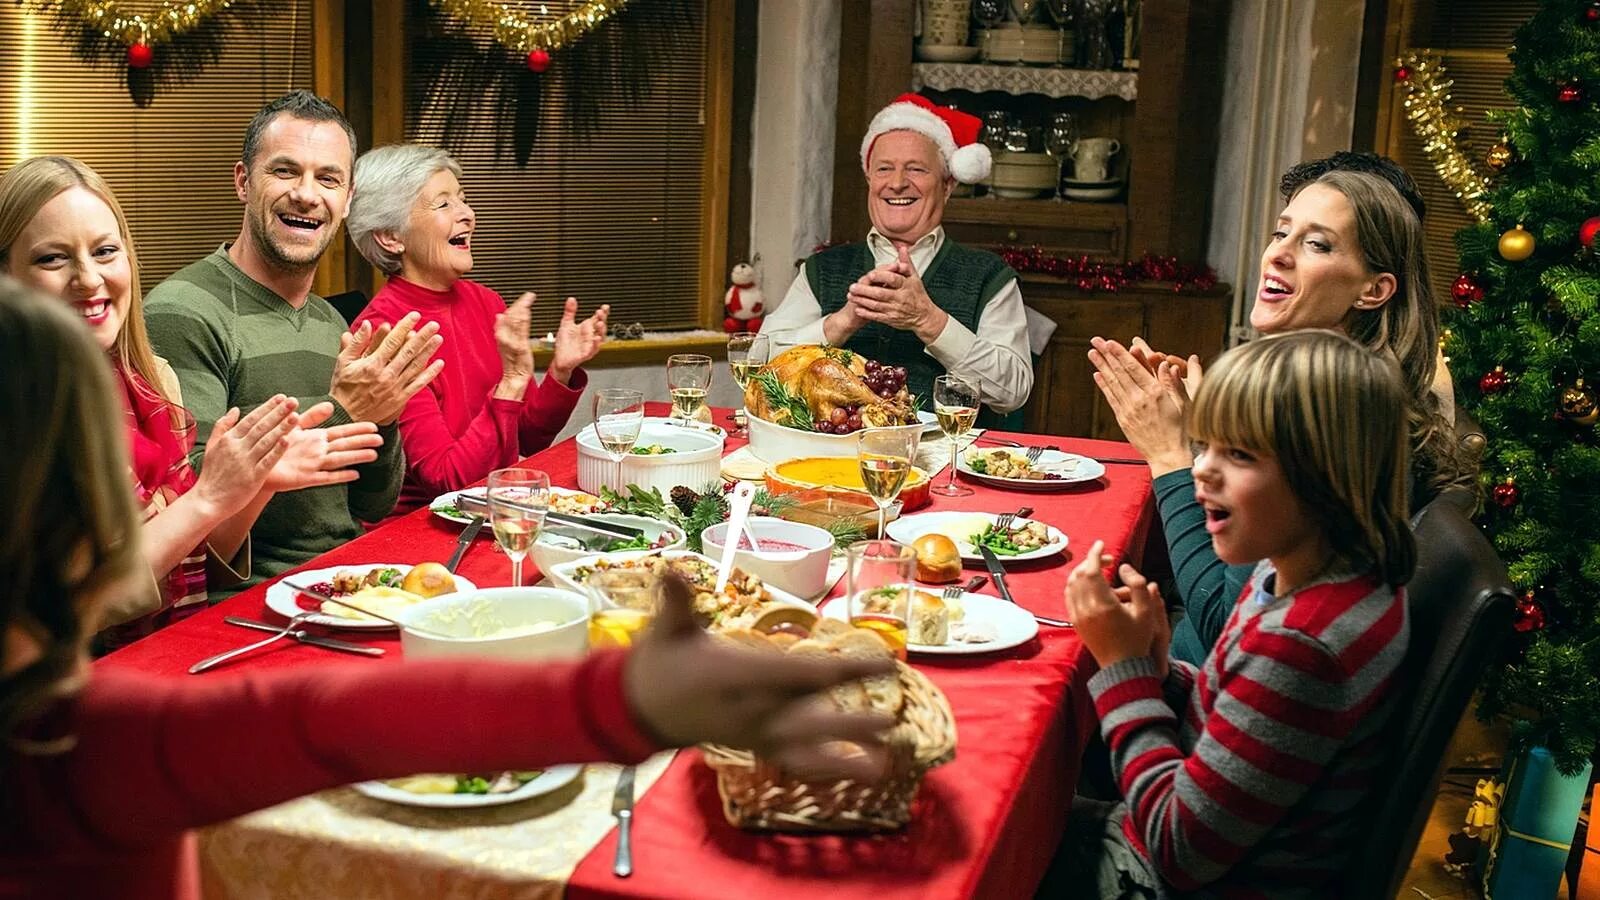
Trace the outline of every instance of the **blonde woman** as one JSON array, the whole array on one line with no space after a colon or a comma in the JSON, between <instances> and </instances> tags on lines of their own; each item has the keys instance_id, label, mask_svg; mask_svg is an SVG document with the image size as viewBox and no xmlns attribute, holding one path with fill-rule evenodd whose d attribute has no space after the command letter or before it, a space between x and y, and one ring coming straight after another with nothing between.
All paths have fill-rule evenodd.
<instances>
[{"instance_id":1,"label":"blonde woman","mask_svg":"<svg viewBox=\"0 0 1600 900\"><path fill-rule=\"evenodd\" d=\"M0 893L32 897L198 897L199 871L187 831L338 785L423 772L494 771L576 761L635 762L660 749L709 742L747 748L804 777L874 779L883 773L880 733L893 723L880 713L841 713L815 694L839 683L892 671L893 661L765 655L711 638L694 624L687 583L668 581L652 628L632 651L594 652L581 661L520 663L475 659L380 664L331 662L217 679L178 679L87 665L85 643L142 563L134 539L139 513L125 487L127 456L116 428L115 388L101 351L61 306L0 282L0 506L10 518L0 541L0 751ZM173 746L186 750L180 765L169 756Z\"/></svg>"},{"instance_id":2,"label":"blonde woman","mask_svg":"<svg viewBox=\"0 0 1600 900\"><path fill-rule=\"evenodd\" d=\"M186 457L195 440L194 423L182 405L176 377L164 361L154 355L144 328L136 255L121 207L109 187L89 166L68 157L48 156L21 161L0 179L0 272L63 301L89 330L112 364L132 461L130 477L145 520L140 542L156 584L137 601L110 611L101 650L127 642L203 607L208 578L237 582L249 568L248 531L264 504L275 492L351 480L356 474L345 467L372 459L381 440L372 424L362 423L324 430L313 429L333 411L326 403L299 414L296 400L279 395L246 414L231 409L208 440L201 473L197 476Z\"/></svg>"}]
</instances>

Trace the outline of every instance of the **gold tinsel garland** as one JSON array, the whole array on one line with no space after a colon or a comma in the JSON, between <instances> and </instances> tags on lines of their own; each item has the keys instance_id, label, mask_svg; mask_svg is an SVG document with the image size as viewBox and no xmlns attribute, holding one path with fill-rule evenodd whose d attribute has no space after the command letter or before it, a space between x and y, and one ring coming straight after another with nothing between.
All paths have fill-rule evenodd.
<instances>
[{"instance_id":1,"label":"gold tinsel garland","mask_svg":"<svg viewBox=\"0 0 1600 900\"><path fill-rule=\"evenodd\" d=\"M1424 150L1443 183L1452 190L1465 209L1481 223L1488 220L1492 208L1485 198L1488 190L1487 181L1477 170L1463 149L1459 133L1469 125L1461 116L1462 109L1450 107L1452 80L1447 78L1440 56L1419 49L1396 61L1396 79L1406 93L1404 108L1414 131L1423 140Z\"/></svg>"},{"instance_id":2,"label":"gold tinsel garland","mask_svg":"<svg viewBox=\"0 0 1600 900\"><path fill-rule=\"evenodd\" d=\"M24 4L39 12L52 12L64 17L77 20L85 30L99 33L105 38L124 45L143 44L153 46L198 27L215 14L231 7L236 0L165 0L157 11L149 15L123 12L117 0L31 0Z\"/></svg>"},{"instance_id":3,"label":"gold tinsel garland","mask_svg":"<svg viewBox=\"0 0 1600 900\"><path fill-rule=\"evenodd\" d=\"M446 16L474 27L491 31L495 41L513 51L525 53L540 49L552 50L578 40L628 4L629 0L588 0L572 11L551 20L545 6L541 3L539 16L527 14L505 4L483 0L431 0L432 4Z\"/></svg>"}]
</instances>

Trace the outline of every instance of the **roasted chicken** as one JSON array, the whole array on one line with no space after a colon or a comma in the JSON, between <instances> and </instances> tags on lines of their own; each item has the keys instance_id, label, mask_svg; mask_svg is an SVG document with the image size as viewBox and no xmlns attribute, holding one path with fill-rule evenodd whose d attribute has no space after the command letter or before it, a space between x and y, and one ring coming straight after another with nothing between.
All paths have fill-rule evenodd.
<instances>
[{"instance_id":1,"label":"roasted chicken","mask_svg":"<svg viewBox=\"0 0 1600 900\"><path fill-rule=\"evenodd\" d=\"M744 400L750 413L768 421L799 426L794 420L800 414L794 400L803 401L813 421L826 421L839 409L858 412L862 424L875 427L916 423L916 413L904 388L888 398L879 396L865 383L866 362L859 354L813 345L804 345L784 351L770 361L760 377L750 380ZM787 396L775 396L771 385L774 381Z\"/></svg>"}]
</instances>

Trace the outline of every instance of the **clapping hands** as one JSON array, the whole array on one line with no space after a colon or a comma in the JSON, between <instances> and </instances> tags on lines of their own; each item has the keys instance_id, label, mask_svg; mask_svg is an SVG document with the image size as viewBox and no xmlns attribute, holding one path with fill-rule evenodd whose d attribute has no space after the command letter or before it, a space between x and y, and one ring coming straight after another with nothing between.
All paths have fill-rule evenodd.
<instances>
[{"instance_id":1,"label":"clapping hands","mask_svg":"<svg viewBox=\"0 0 1600 900\"><path fill-rule=\"evenodd\" d=\"M374 461L383 442L376 425L370 422L354 422L329 428L316 428L334 412L332 403L323 402L299 415L298 427L288 433L286 449L266 478L264 489L275 492L355 481L359 475L352 467Z\"/></svg>"},{"instance_id":2,"label":"clapping hands","mask_svg":"<svg viewBox=\"0 0 1600 900\"><path fill-rule=\"evenodd\" d=\"M421 315L413 310L392 326L385 324L374 329L370 321L365 321L353 332L341 335L341 348L335 363L330 394L356 421L369 421L381 426L395 422L409 398L433 381L444 367L444 361L431 359L443 343L437 322L429 322L417 328Z\"/></svg>"},{"instance_id":3,"label":"clapping hands","mask_svg":"<svg viewBox=\"0 0 1600 900\"><path fill-rule=\"evenodd\" d=\"M575 370L584 363L593 358L605 340L610 305L603 305L588 318L579 323L576 319L578 304L576 298L568 297L565 302L562 318L555 333L555 342L548 374L563 385L568 385Z\"/></svg>"},{"instance_id":4,"label":"clapping hands","mask_svg":"<svg viewBox=\"0 0 1600 900\"><path fill-rule=\"evenodd\" d=\"M1170 623L1158 588L1130 565L1122 564L1118 573L1124 585L1113 590L1102 571L1108 562L1103 553L1103 541L1096 541L1069 577L1066 593L1066 603L1078 635L1102 669L1127 659L1148 656L1155 661L1159 678L1166 677L1171 637Z\"/></svg>"},{"instance_id":5,"label":"clapping hands","mask_svg":"<svg viewBox=\"0 0 1600 900\"><path fill-rule=\"evenodd\" d=\"M1126 438L1149 463L1153 474L1157 476L1192 466L1193 459L1184 432L1184 417L1190 395L1189 384L1197 388L1201 374L1200 360L1194 355L1186 362L1151 350L1140 339L1135 341L1136 349L1132 352L1117 342L1094 337L1087 357L1095 367L1094 381L1109 404Z\"/></svg>"},{"instance_id":6,"label":"clapping hands","mask_svg":"<svg viewBox=\"0 0 1600 900\"><path fill-rule=\"evenodd\" d=\"M948 315L932 301L904 246L900 246L896 262L872 269L847 289L847 300L857 318L871 322L879 322L894 328L914 332L926 343L932 343L944 328Z\"/></svg>"}]
</instances>

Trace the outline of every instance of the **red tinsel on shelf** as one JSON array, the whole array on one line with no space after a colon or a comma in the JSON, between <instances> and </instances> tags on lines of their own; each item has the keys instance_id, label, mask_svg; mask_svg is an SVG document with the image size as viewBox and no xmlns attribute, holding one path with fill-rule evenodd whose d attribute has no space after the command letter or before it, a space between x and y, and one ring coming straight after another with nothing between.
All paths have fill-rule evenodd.
<instances>
[{"instance_id":1,"label":"red tinsel on shelf","mask_svg":"<svg viewBox=\"0 0 1600 900\"><path fill-rule=\"evenodd\" d=\"M1156 282L1168 286L1175 293L1202 293L1214 287L1218 279L1214 270L1203 264L1182 263L1175 258L1150 255L1126 263L1097 261L1085 256L1075 257L1051 256L1036 246L1031 248L1002 247L997 252L1014 271L1043 274L1061 278L1086 293L1099 292L1115 293L1133 284Z\"/></svg>"}]
</instances>

